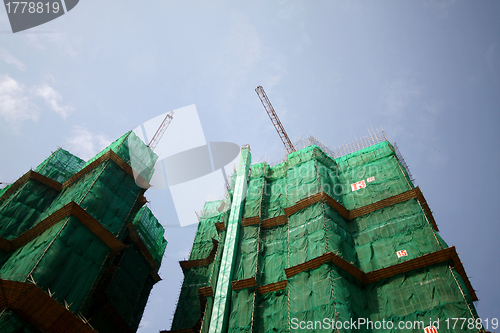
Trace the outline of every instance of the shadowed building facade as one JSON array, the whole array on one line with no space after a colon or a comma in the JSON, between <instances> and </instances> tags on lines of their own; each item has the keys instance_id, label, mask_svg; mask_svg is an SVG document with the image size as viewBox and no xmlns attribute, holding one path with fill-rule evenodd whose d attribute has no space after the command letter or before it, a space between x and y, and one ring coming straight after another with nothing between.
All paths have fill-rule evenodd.
<instances>
[{"instance_id":1,"label":"shadowed building facade","mask_svg":"<svg viewBox=\"0 0 500 333\"><path fill-rule=\"evenodd\" d=\"M153 165L158 157L130 131L87 162L62 149L57 150L34 170L30 171L11 185L0 191L0 331L5 333L30 332L136 332L152 286L161 279L157 274L166 245L163 235L164 229L145 205L144 189L138 186L135 178L150 179ZM141 162L144 167L139 170L132 170L131 163Z\"/></svg>"}]
</instances>

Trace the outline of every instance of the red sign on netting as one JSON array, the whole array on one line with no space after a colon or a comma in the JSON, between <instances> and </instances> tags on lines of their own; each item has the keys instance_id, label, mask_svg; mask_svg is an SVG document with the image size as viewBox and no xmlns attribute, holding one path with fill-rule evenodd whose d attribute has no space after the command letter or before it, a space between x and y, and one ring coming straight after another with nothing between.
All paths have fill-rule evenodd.
<instances>
[{"instance_id":1,"label":"red sign on netting","mask_svg":"<svg viewBox=\"0 0 500 333\"><path fill-rule=\"evenodd\" d=\"M424 332L427 333L438 333L438 331L436 327L432 326L427 326L429 327L424 328Z\"/></svg>"},{"instance_id":2,"label":"red sign on netting","mask_svg":"<svg viewBox=\"0 0 500 333\"><path fill-rule=\"evenodd\" d=\"M351 187L352 191L356 191L362 188L365 188L366 186L365 180L364 180L351 184Z\"/></svg>"},{"instance_id":3,"label":"red sign on netting","mask_svg":"<svg viewBox=\"0 0 500 333\"><path fill-rule=\"evenodd\" d=\"M400 250L402 251L398 251L397 254L398 258L405 256L406 256L408 255L406 250Z\"/></svg>"},{"instance_id":4,"label":"red sign on netting","mask_svg":"<svg viewBox=\"0 0 500 333\"><path fill-rule=\"evenodd\" d=\"M366 180L367 182L371 182L375 181L375 177L371 177Z\"/></svg>"}]
</instances>

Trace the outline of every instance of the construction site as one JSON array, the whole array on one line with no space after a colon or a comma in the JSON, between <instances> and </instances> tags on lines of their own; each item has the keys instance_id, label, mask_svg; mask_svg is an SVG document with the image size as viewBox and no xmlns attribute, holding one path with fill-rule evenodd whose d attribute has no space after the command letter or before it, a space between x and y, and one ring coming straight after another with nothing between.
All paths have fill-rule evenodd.
<instances>
[{"instance_id":1,"label":"construction site","mask_svg":"<svg viewBox=\"0 0 500 333\"><path fill-rule=\"evenodd\" d=\"M420 188L415 186L413 178L397 146L388 141L384 131L374 132L362 139L332 150L312 136L292 144L263 88L259 86L256 91L288 153L282 161L251 164L251 147L242 145L237 169L229 179L225 198L205 203L188 260L180 261L184 278L171 328L162 332L357 332L483 332L474 303L478 299L454 247L449 247L439 234L438 226ZM58 149L37 167L0 191L0 332L136 332L153 285L161 280L158 272L167 244L162 226L147 206L144 194L153 175L158 156L152 151L173 118L173 111L166 116L148 145L131 130L86 162L63 149ZM470 324L464 328L452 329L445 324L448 318L462 318ZM396 326L407 322L422 323L421 327ZM392 323L383 328L376 323ZM354 320L358 326L345 326Z\"/></svg>"},{"instance_id":2,"label":"construction site","mask_svg":"<svg viewBox=\"0 0 500 333\"><path fill-rule=\"evenodd\" d=\"M277 163L258 163L251 165L251 150L249 146L242 146L238 168L232 176L226 199L206 203L199 222L189 259L181 262L184 278L171 328L162 332L353 332L484 332L474 305L478 299L454 247L449 247L439 234L437 224L420 188L415 186L410 172L396 145L390 143L383 132L376 132L356 142L332 150L312 136L295 144L291 142L263 89L259 86L256 90L287 151L286 159ZM453 329L445 324L448 318L463 318L470 326ZM423 326L402 327L397 324L417 322ZM345 327L353 320L364 325ZM228 204L232 209L223 211Z\"/></svg>"},{"instance_id":3,"label":"construction site","mask_svg":"<svg viewBox=\"0 0 500 333\"><path fill-rule=\"evenodd\" d=\"M152 287L160 280L158 272L167 243L164 237L164 229L145 204L144 189L136 184L147 182L152 175L157 155L132 132L128 132L87 162L59 148L37 167L0 191L0 332L65 332L136 332ZM130 161L143 161L140 166Z\"/></svg>"}]
</instances>

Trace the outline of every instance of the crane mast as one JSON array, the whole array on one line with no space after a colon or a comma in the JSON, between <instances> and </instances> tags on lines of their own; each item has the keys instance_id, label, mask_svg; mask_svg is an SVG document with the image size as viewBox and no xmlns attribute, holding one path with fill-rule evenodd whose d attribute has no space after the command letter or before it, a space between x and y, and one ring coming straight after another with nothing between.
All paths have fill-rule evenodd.
<instances>
[{"instance_id":1,"label":"crane mast","mask_svg":"<svg viewBox=\"0 0 500 333\"><path fill-rule=\"evenodd\" d=\"M259 97L273 124L281 139L285 147L288 154L296 151L284 128L277 115L262 86L258 86L255 90Z\"/></svg>"},{"instance_id":2,"label":"crane mast","mask_svg":"<svg viewBox=\"0 0 500 333\"><path fill-rule=\"evenodd\" d=\"M153 137L150 141L148 145L151 150L154 150L161 139L166 130L173 118L174 111L172 111L168 113L167 114L159 127Z\"/></svg>"}]
</instances>

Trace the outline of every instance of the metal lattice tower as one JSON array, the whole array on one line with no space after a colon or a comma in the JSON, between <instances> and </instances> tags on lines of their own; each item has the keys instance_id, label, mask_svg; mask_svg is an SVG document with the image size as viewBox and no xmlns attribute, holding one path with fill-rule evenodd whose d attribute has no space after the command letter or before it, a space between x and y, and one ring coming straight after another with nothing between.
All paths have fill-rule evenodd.
<instances>
[{"instance_id":1,"label":"metal lattice tower","mask_svg":"<svg viewBox=\"0 0 500 333\"><path fill-rule=\"evenodd\" d=\"M173 118L174 111L172 111L168 113L167 114L156 132L151 140L148 145L151 150L154 150L157 145L171 122Z\"/></svg>"},{"instance_id":2,"label":"metal lattice tower","mask_svg":"<svg viewBox=\"0 0 500 333\"><path fill-rule=\"evenodd\" d=\"M296 151L284 128L277 115L262 86L258 86L255 90L259 97L273 124L275 127L282 141L285 146L287 153L289 154Z\"/></svg>"}]
</instances>

